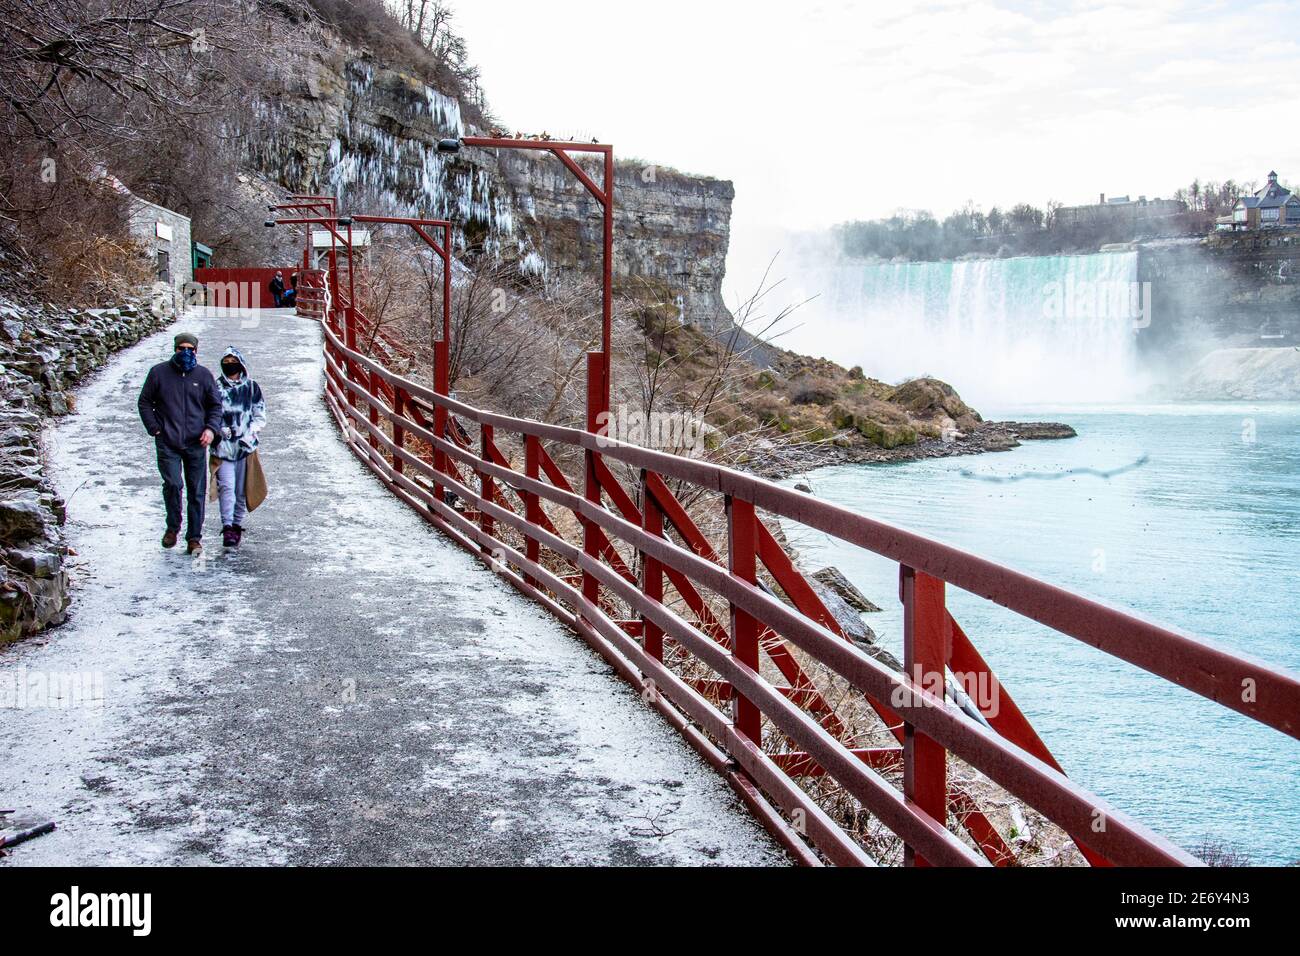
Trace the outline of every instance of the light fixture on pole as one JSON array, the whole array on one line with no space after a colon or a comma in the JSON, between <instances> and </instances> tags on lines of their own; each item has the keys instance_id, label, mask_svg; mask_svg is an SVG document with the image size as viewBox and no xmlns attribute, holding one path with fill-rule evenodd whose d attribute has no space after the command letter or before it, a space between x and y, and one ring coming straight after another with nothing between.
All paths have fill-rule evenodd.
<instances>
[{"instance_id":1,"label":"light fixture on pole","mask_svg":"<svg viewBox=\"0 0 1300 956\"><path fill-rule=\"evenodd\" d=\"M599 383L589 382L589 397L594 388L596 401L588 401L588 430L595 431L600 413L609 411L611 388L613 215L614 203L614 170L613 147L607 144L486 137L441 138L435 146L439 154L459 154L464 146L506 149L537 150L551 152L562 161L601 206L603 211L602 262L602 317ZM603 156L603 181L599 187L577 161L571 156L571 152L594 153Z\"/></svg>"}]
</instances>

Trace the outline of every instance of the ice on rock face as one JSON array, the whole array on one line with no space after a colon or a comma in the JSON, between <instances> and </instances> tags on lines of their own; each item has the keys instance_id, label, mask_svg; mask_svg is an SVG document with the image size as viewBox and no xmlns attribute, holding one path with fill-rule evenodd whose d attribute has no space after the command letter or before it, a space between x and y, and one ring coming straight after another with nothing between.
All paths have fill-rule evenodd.
<instances>
[{"instance_id":1,"label":"ice on rock face","mask_svg":"<svg viewBox=\"0 0 1300 956\"><path fill-rule=\"evenodd\" d=\"M455 98L447 96L427 85L425 86L426 102L430 116L446 135L458 137L463 135L464 129L459 102Z\"/></svg>"},{"instance_id":2,"label":"ice on rock face","mask_svg":"<svg viewBox=\"0 0 1300 956\"><path fill-rule=\"evenodd\" d=\"M520 261L519 266L520 272L526 275L545 275L545 263L541 256L535 251L530 250Z\"/></svg>"},{"instance_id":3,"label":"ice on rock face","mask_svg":"<svg viewBox=\"0 0 1300 956\"><path fill-rule=\"evenodd\" d=\"M498 257L517 252L522 273L545 275L545 265L517 221L517 211L527 220L536 217L535 201L527 188L516 193L496 177L492 156L475 152L455 157L439 154L433 144L440 138L465 136L467 128L459 101L426 84L395 83L389 74L369 62L353 59L343 68L343 93L333 104L338 112L326 111L324 130L329 139L314 139L322 128L315 114L302 115L288 101L268 100L251 104L256 128L265 131L248 139L248 154L255 165L280 182L337 195L344 208L375 207L394 214L449 219L457 224L462 249L467 228L487 254ZM548 170L546 176L562 175L564 170Z\"/></svg>"}]
</instances>

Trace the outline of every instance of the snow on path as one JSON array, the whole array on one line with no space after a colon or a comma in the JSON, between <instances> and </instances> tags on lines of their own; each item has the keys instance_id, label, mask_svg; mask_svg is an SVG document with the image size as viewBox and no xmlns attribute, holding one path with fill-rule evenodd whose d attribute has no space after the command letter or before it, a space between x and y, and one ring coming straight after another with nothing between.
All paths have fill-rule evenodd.
<instances>
[{"instance_id":1,"label":"snow on path","mask_svg":"<svg viewBox=\"0 0 1300 956\"><path fill-rule=\"evenodd\" d=\"M0 803L19 822L55 819L58 830L14 849L0 864L784 864L787 860L719 778L586 645L395 500L345 448L323 404L319 328L284 312L264 312L257 324L213 309L124 351L77 394L78 412L46 430L47 453L58 490L68 499L74 599L68 625L0 652L0 681L77 672L103 674L102 706L0 708ZM201 359L211 367L227 343L241 346L269 401L262 453L272 495L249 520L242 550L223 553L215 504L209 505L203 562L159 547L164 518L152 445L139 425L134 403L147 368L170 353L170 336L182 326L199 334Z\"/></svg>"}]
</instances>

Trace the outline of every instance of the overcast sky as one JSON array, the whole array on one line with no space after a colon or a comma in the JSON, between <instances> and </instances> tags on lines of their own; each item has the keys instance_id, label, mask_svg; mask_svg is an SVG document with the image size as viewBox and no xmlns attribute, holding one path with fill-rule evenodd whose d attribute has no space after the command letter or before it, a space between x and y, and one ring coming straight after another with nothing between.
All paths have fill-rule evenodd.
<instances>
[{"instance_id":1,"label":"overcast sky","mask_svg":"<svg viewBox=\"0 0 1300 956\"><path fill-rule=\"evenodd\" d=\"M1099 193L1166 196L1193 178L1259 180L1273 167L1285 179L1300 180L1300 4L1153 0L1138 2L799 2L695 0L451 0L495 113L512 129L594 137L614 143L617 153L733 180L737 190L734 230L811 229L847 219L886 215L900 207L930 209L941 217L971 199L979 205L1095 201Z\"/></svg>"}]
</instances>

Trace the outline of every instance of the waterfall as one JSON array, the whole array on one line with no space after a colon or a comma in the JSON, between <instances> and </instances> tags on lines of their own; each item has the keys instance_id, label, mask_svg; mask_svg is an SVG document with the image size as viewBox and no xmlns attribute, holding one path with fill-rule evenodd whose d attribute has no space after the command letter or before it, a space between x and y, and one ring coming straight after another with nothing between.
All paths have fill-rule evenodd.
<instances>
[{"instance_id":1,"label":"waterfall","mask_svg":"<svg viewBox=\"0 0 1300 956\"><path fill-rule=\"evenodd\" d=\"M1137 252L1084 255L905 263L835 259L796 253L795 263L785 262L785 297L797 301L814 297L794 313L798 327L780 342L789 349L827 356L844 365L861 365L866 374L892 383L918 375L933 375L951 383L974 407L1063 402L1112 402L1135 398L1146 387L1135 345L1137 331L1149 315L1149 297L1137 281Z\"/></svg>"}]
</instances>

